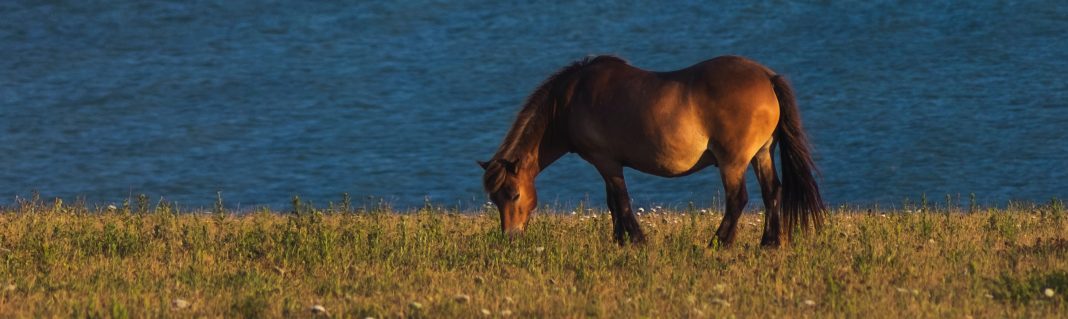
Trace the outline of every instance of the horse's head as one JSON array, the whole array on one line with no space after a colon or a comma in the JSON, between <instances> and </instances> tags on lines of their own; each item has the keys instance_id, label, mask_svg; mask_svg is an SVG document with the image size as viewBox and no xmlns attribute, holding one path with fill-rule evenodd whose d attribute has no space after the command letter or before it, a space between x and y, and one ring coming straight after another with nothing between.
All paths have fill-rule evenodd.
<instances>
[{"instance_id":1,"label":"horse's head","mask_svg":"<svg viewBox=\"0 0 1068 319\"><path fill-rule=\"evenodd\" d=\"M514 161L502 159L494 159L488 162L478 162L485 170L483 178L484 187L491 200L496 206L500 214L502 230L506 233L521 233L525 228L530 214L537 205L537 196L534 184L533 177L528 174L523 174L519 169L518 164Z\"/></svg>"}]
</instances>

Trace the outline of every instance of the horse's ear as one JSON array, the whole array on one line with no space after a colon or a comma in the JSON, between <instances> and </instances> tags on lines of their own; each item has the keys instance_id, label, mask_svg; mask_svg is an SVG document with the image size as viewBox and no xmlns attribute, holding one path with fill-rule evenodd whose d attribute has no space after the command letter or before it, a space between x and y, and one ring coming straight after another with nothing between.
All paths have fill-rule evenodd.
<instances>
[{"instance_id":1,"label":"horse's ear","mask_svg":"<svg viewBox=\"0 0 1068 319\"><path fill-rule=\"evenodd\" d=\"M481 161L476 161L483 169L487 169L489 164L489 162Z\"/></svg>"}]
</instances>

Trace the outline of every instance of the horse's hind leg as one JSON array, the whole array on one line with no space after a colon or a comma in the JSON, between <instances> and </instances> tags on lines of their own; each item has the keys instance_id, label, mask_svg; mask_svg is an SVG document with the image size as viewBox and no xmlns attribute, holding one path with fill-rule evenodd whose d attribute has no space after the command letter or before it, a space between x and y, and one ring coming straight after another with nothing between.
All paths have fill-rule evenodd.
<instances>
[{"instance_id":1,"label":"horse's hind leg","mask_svg":"<svg viewBox=\"0 0 1068 319\"><path fill-rule=\"evenodd\" d=\"M716 245L717 241L721 245L726 246L730 246L735 239L738 220L744 208L748 201L748 196L745 183L745 174L748 164L746 161L734 161L730 163L722 163L721 168L721 176L726 196L726 206L725 215L716 233L716 238L710 243L710 247Z\"/></svg>"},{"instance_id":2,"label":"horse's hind leg","mask_svg":"<svg viewBox=\"0 0 1068 319\"><path fill-rule=\"evenodd\" d=\"M780 182L776 174L773 159L771 152L773 142L770 139L757 153L752 161L752 165L761 188L763 202L765 209L765 218L764 229L761 241L761 245L766 246L776 247L780 245L781 228L780 219L781 211L779 206L781 199Z\"/></svg>"},{"instance_id":3,"label":"horse's hind leg","mask_svg":"<svg viewBox=\"0 0 1068 319\"><path fill-rule=\"evenodd\" d=\"M645 237L632 211L630 200L625 181L621 165L615 164L593 163L601 174L605 181L606 187L607 204L612 215L614 228L614 238L618 243L623 244L628 240L634 243L641 243L645 242Z\"/></svg>"}]
</instances>

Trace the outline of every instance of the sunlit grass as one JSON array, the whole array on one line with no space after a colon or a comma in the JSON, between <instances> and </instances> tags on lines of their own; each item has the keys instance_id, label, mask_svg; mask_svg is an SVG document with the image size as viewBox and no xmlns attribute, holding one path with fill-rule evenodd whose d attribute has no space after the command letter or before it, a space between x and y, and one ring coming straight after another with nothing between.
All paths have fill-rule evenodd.
<instances>
[{"instance_id":1,"label":"sunlit grass","mask_svg":"<svg viewBox=\"0 0 1068 319\"><path fill-rule=\"evenodd\" d=\"M0 211L0 317L141 317L234 316L429 317L828 317L1064 317L1068 305L1068 220L1059 202L1038 206L1018 205L1012 209L876 211L834 210L824 231L778 250L758 247L763 215L745 214L736 247L715 249L706 246L722 215L709 209L649 209L639 218L649 237L648 245L621 247L612 242L610 219L604 212L581 207L536 215L525 236L511 240L500 235L495 212L457 212L431 207L406 213L383 209L350 209L348 202L336 209L317 209L294 200L294 212L259 211L237 215L223 211L221 200L214 212L179 212L171 205L136 199L132 202L94 207L28 200Z\"/></svg>"}]
</instances>

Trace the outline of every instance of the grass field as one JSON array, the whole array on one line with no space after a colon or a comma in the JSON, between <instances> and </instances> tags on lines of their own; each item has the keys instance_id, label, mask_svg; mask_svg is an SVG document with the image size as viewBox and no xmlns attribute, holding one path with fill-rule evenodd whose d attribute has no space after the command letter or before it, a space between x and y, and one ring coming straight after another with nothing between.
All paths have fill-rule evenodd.
<instances>
[{"instance_id":1,"label":"grass field","mask_svg":"<svg viewBox=\"0 0 1068 319\"><path fill-rule=\"evenodd\" d=\"M825 230L780 249L761 249L757 244L763 216L751 212L744 215L736 247L710 248L706 246L723 214L686 209L644 214L639 218L650 239L648 245L620 247L610 241L610 219L601 212L536 214L525 236L512 240L500 236L497 218L492 211L460 213L434 208L410 212L375 209L341 213L302 207L300 214L263 211L238 215L200 212L177 212L170 204L146 204L143 198L138 203L99 208L33 200L0 209L0 317L274 317L313 316L312 306L322 306L320 315L338 318L391 317L641 317L664 318L711 317L868 317L907 318L1066 317L1068 311L1068 218L1061 202L968 212L943 209L868 212L835 209Z\"/></svg>"}]
</instances>

